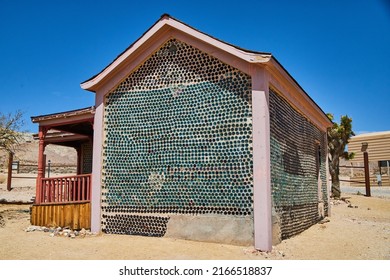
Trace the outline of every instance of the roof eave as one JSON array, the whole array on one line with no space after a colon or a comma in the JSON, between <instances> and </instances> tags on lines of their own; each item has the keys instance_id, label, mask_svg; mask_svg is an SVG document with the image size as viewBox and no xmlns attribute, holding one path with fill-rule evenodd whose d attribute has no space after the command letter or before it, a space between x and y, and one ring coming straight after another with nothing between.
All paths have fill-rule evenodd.
<instances>
[{"instance_id":1,"label":"roof eave","mask_svg":"<svg viewBox=\"0 0 390 280\"><path fill-rule=\"evenodd\" d=\"M272 71L279 73L283 78L287 80L289 84L293 86L295 92L304 98L306 104L310 104L314 111L316 116L320 116L318 120L321 124L322 127L327 128L332 127L333 123L322 109L310 96L293 77L283 66L273 55L272 58L267 64L267 67Z\"/></svg>"},{"instance_id":2,"label":"roof eave","mask_svg":"<svg viewBox=\"0 0 390 280\"><path fill-rule=\"evenodd\" d=\"M38 123L50 120L57 119L75 117L73 116L89 115L93 116L96 107L92 106L80 109L63 112L56 113L44 115L36 116L32 116L30 120L34 123Z\"/></svg>"}]
</instances>

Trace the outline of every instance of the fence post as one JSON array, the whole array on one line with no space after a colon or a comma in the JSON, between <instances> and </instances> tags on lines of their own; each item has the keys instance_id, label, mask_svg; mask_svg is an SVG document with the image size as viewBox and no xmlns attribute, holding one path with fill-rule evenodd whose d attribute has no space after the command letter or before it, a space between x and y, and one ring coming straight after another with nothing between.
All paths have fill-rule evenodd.
<instances>
[{"instance_id":1,"label":"fence post","mask_svg":"<svg viewBox=\"0 0 390 280\"><path fill-rule=\"evenodd\" d=\"M369 163L367 150L363 152L364 158L364 163L365 177L366 195L368 197L372 196L371 195L370 190L370 182L369 167Z\"/></svg>"},{"instance_id":2,"label":"fence post","mask_svg":"<svg viewBox=\"0 0 390 280\"><path fill-rule=\"evenodd\" d=\"M11 191L12 174L12 170L13 156L14 155L13 152L9 152L8 170L7 187L7 191Z\"/></svg>"}]
</instances>

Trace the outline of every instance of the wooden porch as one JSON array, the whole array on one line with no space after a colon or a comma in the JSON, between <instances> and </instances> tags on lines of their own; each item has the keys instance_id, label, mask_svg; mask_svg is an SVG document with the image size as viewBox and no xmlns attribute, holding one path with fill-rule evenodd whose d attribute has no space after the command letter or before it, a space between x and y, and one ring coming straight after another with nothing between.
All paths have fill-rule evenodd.
<instances>
[{"instance_id":1,"label":"wooden porch","mask_svg":"<svg viewBox=\"0 0 390 280\"><path fill-rule=\"evenodd\" d=\"M92 153L93 123L94 107L48 115L32 117L32 121L39 124L39 133L34 137L39 140L38 163L38 171L35 202L32 207L31 216L31 224L39 226L58 227L68 227L72 229L90 228L91 224L91 187ZM77 152L77 175L46 178L45 173L46 158L45 153L45 147L50 144L61 145L74 148Z\"/></svg>"},{"instance_id":2,"label":"wooden porch","mask_svg":"<svg viewBox=\"0 0 390 280\"><path fill-rule=\"evenodd\" d=\"M69 227L73 229L90 228L90 211L91 183L91 174L83 174L83 175L49 178L41 178L41 182L38 186L36 199L31 211L31 224L40 226Z\"/></svg>"}]
</instances>

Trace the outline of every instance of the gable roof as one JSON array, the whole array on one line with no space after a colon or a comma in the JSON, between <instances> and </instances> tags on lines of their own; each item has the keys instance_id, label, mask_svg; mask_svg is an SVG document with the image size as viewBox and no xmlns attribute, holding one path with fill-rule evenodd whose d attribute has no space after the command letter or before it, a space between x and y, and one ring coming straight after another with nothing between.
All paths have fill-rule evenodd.
<instances>
[{"instance_id":1,"label":"gable roof","mask_svg":"<svg viewBox=\"0 0 390 280\"><path fill-rule=\"evenodd\" d=\"M157 34L166 32L171 29L174 29L180 31L198 39L210 45L212 45L234 56L250 63L267 63L272 57L271 53L252 51L244 49L215 38L188 25L174 18L167 14L163 14L157 22L149 28L146 32L119 55L107 66L97 74L85 81L81 83L81 87L86 90L95 91L99 83L105 79L112 72L119 66L121 66L126 60L133 53L143 44Z\"/></svg>"},{"instance_id":2,"label":"gable roof","mask_svg":"<svg viewBox=\"0 0 390 280\"><path fill-rule=\"evenodd\" d=\"M170 37L178 37L179 40L189 40L194 44L199 44L197 47L215 57L228 64L232 61L236 62L235 67L249 75L251 65L255 64L265 66L275 77L292 87L292 90L302 97L303 113L310 118L315 115L319 116L320 122L322 127L330 127L332 123L325 113L290 74L271 53L247 50L225 42L215 38L192 27L174 18L167 14L163 14L157 22L153 25L138 39L119 55L107 66L97 74L89 79L81 83L82 88L89 91L96 92L101 89L106 92L118 85L122 79L135 69L165 42Z\"/></svg>"}]
</instances>

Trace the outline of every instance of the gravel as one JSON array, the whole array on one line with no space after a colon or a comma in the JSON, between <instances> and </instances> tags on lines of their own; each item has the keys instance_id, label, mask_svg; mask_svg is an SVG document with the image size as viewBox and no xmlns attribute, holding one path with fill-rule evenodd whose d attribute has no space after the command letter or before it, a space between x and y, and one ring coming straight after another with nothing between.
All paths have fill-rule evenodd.
<instances>
[{"instance_id":1,"label":"gravel","mask_svg":"<svg viewBox=\"0 0 390 280\"><path fill-rule=\"evenodd\" d=\"M371 196L373 197L390 198L390 187L372 187L370 188L371 192ZM343 186L341 187L341 191L342 193L355 194L360 194L364 195L366 194L366 190L365 187L355 187L347 186Z\"/></svg>"}]
</instances>

